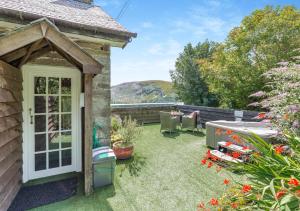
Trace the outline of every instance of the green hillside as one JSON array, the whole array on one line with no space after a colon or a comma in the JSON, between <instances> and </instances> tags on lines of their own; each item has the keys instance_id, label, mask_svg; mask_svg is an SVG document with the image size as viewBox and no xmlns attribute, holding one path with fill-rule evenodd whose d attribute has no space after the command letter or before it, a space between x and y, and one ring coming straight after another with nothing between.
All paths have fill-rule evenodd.
<instances>
[{"instance_id":1,"label":"green hillside","mask_svg":"<svg viewBox=\"0 0 300 211\"><path fill-rule=\"evenodd\" d=\"M176 95L173 89L171 82L165 81L161 81L158 80L154 81L147 81L131 82L125 83L118 85L112 87L112 103L118 104L127 103L125 104L132 103L172 103L176 102Z\"/></svg>"}]
</instances>

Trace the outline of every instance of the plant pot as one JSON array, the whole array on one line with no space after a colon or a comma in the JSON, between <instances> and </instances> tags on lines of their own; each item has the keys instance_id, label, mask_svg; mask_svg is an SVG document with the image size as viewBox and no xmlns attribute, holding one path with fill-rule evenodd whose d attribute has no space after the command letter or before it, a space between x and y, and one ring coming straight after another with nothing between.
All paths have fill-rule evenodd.
<instances>
[{"instance_id":1,"label":"plant pot","mask_svg":"<svg viewBox=\"0 0 300 211\"><path fill-rule=\"evenodd\" d=\"M122 160L128 159L132 156L134 149L133 143L132 145L131 143L126 145L125 145L121 142L117 142L113 144L113 150L117 158L117 159Z\"/></svg>"}]
</instances>

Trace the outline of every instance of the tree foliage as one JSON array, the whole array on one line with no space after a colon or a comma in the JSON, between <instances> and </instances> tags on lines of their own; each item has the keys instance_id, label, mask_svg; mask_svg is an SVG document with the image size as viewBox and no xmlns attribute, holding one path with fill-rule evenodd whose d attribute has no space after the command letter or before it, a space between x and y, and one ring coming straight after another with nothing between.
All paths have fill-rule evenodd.
<instances>
[{"instance_id":1,"label":"tree foliage","mask_svg":"<svg viewBox=\"0 0 300 211\"><path fill-rule=\"evenodd\" d=\"M217 100L215 96L209 92L208 87L204 80L200 70L202 70L197 61L199 59L210 59L218 44L214 42L205 41L205 42L197 44L194 48L190 42L184 49L177 59L174 71L170 71L171 78L175 89L179 99L186 104L194 105L213 106L217 106Z\"/></svg>"},{"instance_id":2,"label":"tree foliage","mask_svg":"<svg viewBox=\"0 0 300 211\"><path fill-rule=\"evenodd\" d=\"M296 8L289 6L281 8L274 8L269 6L261 10L256 10L249 16L245 17L242 21L240 26L233 29L229 34L225 42L219 46L213 56L213 60L207 59L199 60L201 72L205 74L206 81L209 85L210 90L219 96L221 105L225 107L238 108L246 108L251 101L248 96L260 90L264 90L265 78L260 76L264 73L277 65L276 64L282 61L289 61L295 55L293 50L300 47L300 12Z\"/></svg>"}]
</instances>

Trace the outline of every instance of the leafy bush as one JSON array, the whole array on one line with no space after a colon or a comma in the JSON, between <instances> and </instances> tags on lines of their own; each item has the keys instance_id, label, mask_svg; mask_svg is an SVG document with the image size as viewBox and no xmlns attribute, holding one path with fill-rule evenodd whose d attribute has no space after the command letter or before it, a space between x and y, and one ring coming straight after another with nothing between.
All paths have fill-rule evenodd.
<instances>
[{"instance_id":1,"label":"leafy bush","mask_svg":"<svg viewBox=\"0 0 300 211\"><path fill-rule=\"evenodd\" d=\"M120 117L115 115L111 117L111 126L112 132L113 134L117 132L122 125L122 121Z\"/></svg>"},{"instance_id":2,"label":"leafy bush","mask_svg":"<svg viewBox=\"0 0 300 211\"><path fill-rule=\"evenodd\" d=\"M136 120L132 120L131 116L127 117L125 117L122 127L119 128L117 132L122 138L121 137L122 143L122 145L131 145L133 141L137 139L141 133L142 130L138 125Z\"/></svg>"}]
</instances>

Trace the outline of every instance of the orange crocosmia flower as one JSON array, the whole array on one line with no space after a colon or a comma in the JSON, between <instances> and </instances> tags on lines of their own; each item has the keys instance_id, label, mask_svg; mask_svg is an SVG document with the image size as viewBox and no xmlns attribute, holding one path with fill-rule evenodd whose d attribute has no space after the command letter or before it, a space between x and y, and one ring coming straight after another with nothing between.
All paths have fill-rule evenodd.
<instances>
[{"instance_id":1,"label":"orange crocosmia flower","mask_svg":"<svg viewBox=\"0 0 300 211\"><path fill-rule=\"evenodd\" d=\"M244 185L243 186L242 191L245 193L249 192L252 188L251 185L246 185L248 184Z\"/></svg>"},{"instance_id":2,"label":"orange crocosmia flower","mask_svg":"<svg viewBox=\"0 0 300 211\"><path fill-rule=\"evenodd\" d=\"M213 197L210 201L210 204L213 206L217 206L218 204L218 200L214 198Z\"/></svg>"},{"instance_id":3,"label":"orange crocosmia flower","mask_svg":"<svg viewBox=\"0 0 300 211\"><path fill-rule=\"evenodd\" d=\"M226 180L225 178L223 183L226 185L227 185L231 182L227 179Z\"/></svg>"},{"instance_id":4,"label":"orange crocosmia flower","mask_svg":"<svg viewBox=\"0 0 300 211\"><path fill-rule=\"evenodd\" d=\"M228 129L227 131L226 129L226 134L229 135L230 135L234 132L233 131Z\"/></svg>"},{"instance_id":5,"label":"orange crocosmia flower","mask_svg":"<svg viewBox=\"0 0 300 211\"><path fill-rule=\"evenodd\" d=\"M283 117L284 120L288 120L289 119L289 115L288 114L284 114Z\"/></svg>"},{"instance_id":6,"label":"orange crocosmia flower","mask_svg":"<svg viewBox=\"0 0 300 211\"><path fill-rule=\"evenodd\" d=\"M284 150L283 146L279 146L275 148L275 153L278 154L282 154L282 153Z\"/></svg>"},{"instance_id":7,"label":"orange crocosmia flower","mask_svg":"<svg viewBox=\"0 0 300 211\"><path fill-rule=\"evenodd\" d=\"M277 192L276 195L276 199L279 199L283 197L286 193L286 191L285 190L281 190Z\"/></svg>"},{"instance_id":8,"label":"orange crocosmia flower","mask_svg":"<svg viewBox=\"0 0 300 211\"><path fill-rule=\"evenodd\" d=\"M238 208L238 204L236 202L232 202L234 203L231 203L231 207L234 209L237 209Z\"/></svg>"},{"instance_id":9,"label":"orange crocosmia flower","mask_svg":"<svg viewBox=\"0 0 300 211\"><path fill-rule=\"evenodd\" d=\"M217 161L218 159L219 158L215 156L211 156L211 160L213 161Z\"/></svg>"},{"instance_id":10,"label":"orange crocosmia flower","mask_svg":"<svg viewBox=\"0 0 300 211\"><path fill-rule=\"evenodd\" d=\"M258 119L262 119L266 118L266 113L259 113L258 115Z\"/></svg>"},{"instance_id":11,"label":"orange crocosmia flower","mask_svg":"<svg viewBox=\"0 0 300 211\"><path fill-rule=\"evenodd\" d=\"M233 134L232 139L239 143L241 142L240 137L238 135L234 135Z\"/></svg>"},{"instance_id":12,"label":"orange crocosmia flower","mask_svg":"<svg viewBox=\"0 0 300 211\"><path fill-rule=\"evenodd\" d=\"M215 132L215 134L219 136L222 135L222 129L218 128L217 128Z\"/></svg>"},{"instance_id":13,"label":"orange crocosmia flower","mask_svg":"<svg viewBox=\"0 0 300 211\"><path fill-rule=\"evenodd\" d=\"M238 158L241 156L241 153L237 152L232 152L232 157L237 159Z\"/></svg>"},{"instance_id":14,"label":"orange crocosmia flower","mask_svg":"<svg viewBox=\"0 0 300 211\"><path fill-rule=\"evenodd\" d=\"M209 168L211 168L213 165L212 161L211 163L210 161L207 166Z\"/></svg>"},{"instance_id":15,"label":"orange crocosmia flower","mask_svg":"<svg viewBox=\"0 0 300 211\"><path fill-rule=\"evenodd\" d=\"M227 146L227 147L233 144L232 142L226 142L225 146Z\"/></svg>"},{"instance_id":16,"label":"orange crocosmia flower","mask_svg":"<svg viewBox=\"0 0 300 211\"><path fill-rule=\"evenodd\" d=\"M287 183L290 185L297 186L295 187L299 186L299 181L295 178L290 178L289 182Z\"/></svg>"},{"instance_id":17,"label":"orange crocosmia flower","mask_svg":"<svg viewBox=\"0 0 300 211\"><path fill-rule=\"evenodd\" d=\"M205 165L207 161L206 159L202 159L201 162L202 165Z\"/></svg>"}]
</instances>

